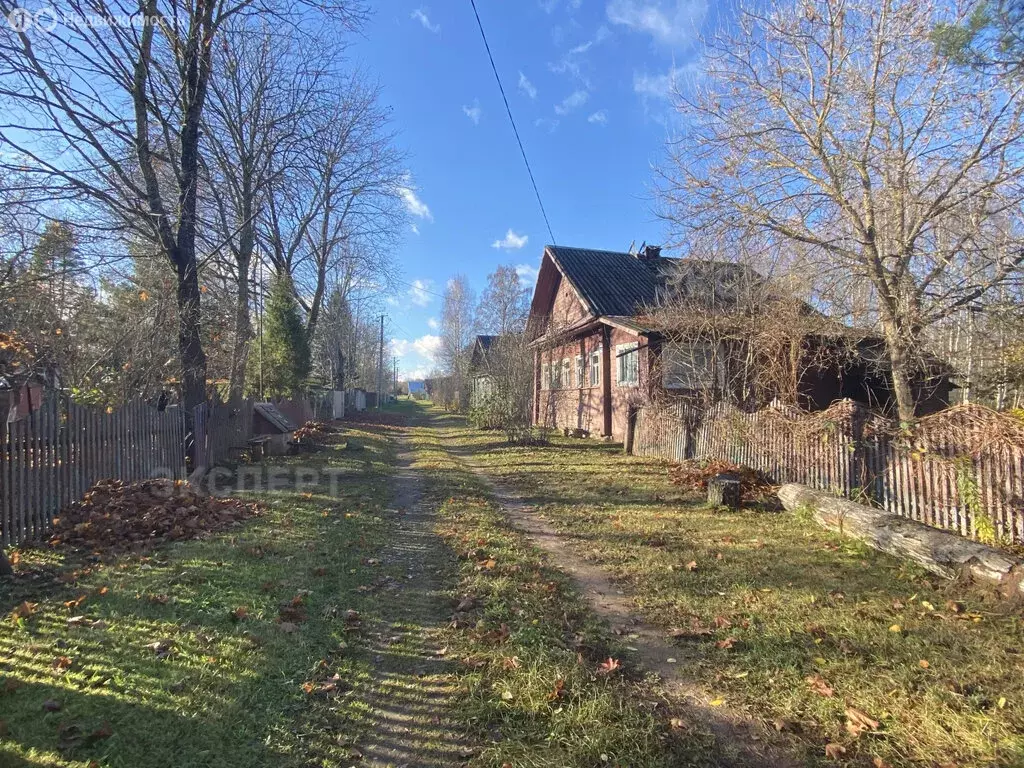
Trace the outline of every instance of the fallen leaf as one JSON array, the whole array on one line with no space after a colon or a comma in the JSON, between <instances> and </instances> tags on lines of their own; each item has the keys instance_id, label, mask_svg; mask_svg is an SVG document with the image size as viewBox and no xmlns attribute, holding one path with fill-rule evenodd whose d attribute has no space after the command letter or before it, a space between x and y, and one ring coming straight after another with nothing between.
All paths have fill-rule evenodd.
<instances>
[{"instance_id":1,"label":"fallen leaf","mask_svg":"<svg viewBox=\"0 0 1024 768\"><path fill-rule=\"evenodd\" d=\"M52 699L48 699L43 702L42 707L44 711L49 712L56 712L62 710L62 703Z\"/></svg>"},{"instance_id":2,"label":"fallen leaf","mask_svg":"<svg viewBox=\"0 0 1024 768\"><path fill-rule=\"evenodd\" d=\"M606 661L602 662L598 667L598 674L606 675L612 673L620 668L620 662L610 656Z\"/></svg>"},{"instance_id":3,"label":"fallen leaf","mask_svg":"<svg viewBox=\"0 0 1024 768\"><path fill-rule=\"evenodd\" d=\"M877 731L880 723L862 711L849 705L845 710L847 720L846 727L848 732L855 737L866 731Z\"/></svg>"},{"instance_id":4,"label":"fallen leaf","mask_svg":"<svg viewBox=\"0 0 1024 768\"><path fill-rule=\"evenodd\" d=\"M12 613L15 618L30 618L35 612L38 604L24 601L13 610Z\"/></svg>"},{"instance_id":5,"label":"fallen leaf","mask_svg":"<svg viewBox=\"0 0 1024 768\"><path fill-rule=\"evenodd\" d=\"M713 707L717 707L721 706L725 704L725 700L721 698L717 698L709 701L709 706Z\"/></svg>"},{"instance_id":6,"label":"fallen leaf","mask_svg":"<svg viewBox=\"0 0 1024 768\"><path fill-rule=\"evenodd\" d=\"M816 675L807 676L805 680L813 691L824 697L832 697L834 694L834 690L824 679L821 675L815 674Z\"/></svg>"},{"instance_id":7,"label":"fallen leaf","mask_svg":"<svg viewBox=\"0 0 1024 768\"><path fill-rule=\"evenodd\" d=\"M840 744L832 742L825 745L825 754L827 758L839 760L847 752L846 748Z\"/></svg>"},{"instance_id":8,"label":"fallen leaf","mask_svg":"<svg viewBox=\"0 0 1024 768\"><path fill-rule=\"evenodd\" d=\"M891 768L891 764L886 761L880 757L877 756L873 758L872 765L876 768Z\"/></svg>"},{"instance_id":9,"label":"fallen leaf","mask_svg":"<svg viewBox=\"0 0 1024 768\"><path fill-rule=\"evenodd\" d=\"M696 561L690 561L684 566L687 571L694 571L697 569L698 565Z\"/></svg>"},{"instance_id":10,"label":"fallen leaf","mask_svg":"<svg viewBox=\"0 0 1024 768\"><path fill-rule=\"evenodd\" d=\"M684 722L681 718L677 718L673 717L675 718L671 718L669 722L671 727L674 729L683 729L686 727Z\"/></svg>"},{"instance_id":11,"label":"fallen leaf","mask_svg":"<svg viewBox=\"0 0 1024 768\"><path fill-rule=\"evenodd\" d=\"M67 656L59 656L53 661L52 667L57 670L61 671L69 669L73 665L73 660Z\"/></svg>"},{"instance_id":12,"label":"fallen leaf","mask_svg":"<svg viewBox=\"0 0 1024 768\"><path fill-rule=\"evenodd\" d=\"M930 665L928 661L924 659L922 659L918 662L919 666L923 669L928 669Z\"/></svg>"},{"instance_id":13,"label":"fallen leaf","mask_svg":"<svg viewBox=\"0 0 1024 768\"><path fill-rule=\"evenodd\" d=\"M889 627L889 631L893 633L900 633L903 631L900 624L894 624Z\"/></svg>"},{"instance_id":14,"label":"fallen leaf","mask_svg":"<svg viewBox=\"0 0 1024 768\"><path fill-rule=\"evenodd\" d=\"M561 698L564 692L565 683L564 679L558 679L555 684L554 688L548 696L548 700L551 701Z\"/></svg>"},{"instance_id":15,"label":"fallen leaf","mask_svg":"<svg viewBox=\"0 0 1024 768\"><path fill-rule=\"evenodd\" d=\"M727 650L732 648L736 642L736 638L732 637L728 637L715 643L717 648Z\"/></svg>"},{"instance_id":16,"label":"fallen leaf","mask_svg":"<svg viewBox=\"0 0 1024 768\"><path fill-rule=\"evenodd\" d=\"M506 690L502 694L502 699L508 701L513 700L514 696L511 691Z\"/></svg>"},{"instance_id":17,"label":"fallen leaf","mask_svg":"<svg viewBox=\"0 0 1024 768\"><path fill-rule=\"evenodd\" d=\"M248 608L245 606L239 606L232 611L230 615L231 619L235 621L240 621L245 619L248 615Z\"/></svg>"}]
</instances>

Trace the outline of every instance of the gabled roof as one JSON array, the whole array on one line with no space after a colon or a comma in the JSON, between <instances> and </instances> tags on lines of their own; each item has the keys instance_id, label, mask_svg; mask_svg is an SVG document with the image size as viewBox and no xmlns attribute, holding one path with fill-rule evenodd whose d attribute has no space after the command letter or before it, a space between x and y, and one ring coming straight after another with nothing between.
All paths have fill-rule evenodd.
<instances>
[{"instance_id":1,"label":"gabled roof","mask_svg":"<svg viewBox=\"0 0 1024 768\"><path fill-rule=\"evenodd\" d=\"M679 260L663 257L642 258L629 253L549 245L544 249L593 315L634 316L644 307L654 305L661 289L665 286L666 275Z\"/></svg>"}]
</instances>

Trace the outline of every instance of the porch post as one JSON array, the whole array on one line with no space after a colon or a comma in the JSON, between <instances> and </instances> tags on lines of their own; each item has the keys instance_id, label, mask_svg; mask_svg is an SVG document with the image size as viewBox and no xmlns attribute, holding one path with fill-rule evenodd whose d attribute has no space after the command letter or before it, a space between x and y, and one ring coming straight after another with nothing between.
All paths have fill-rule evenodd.
<instances>
[{"instance_id":1,"label":"porch post","mask_svg":"<svg viewBox=\"0 0 1024 768\"><path fill-rule=\"evenodd\" d=\"M611 330L609 325L602 325L602 388L603 410L603 435L612 437L612 401L611 388L612 384Z\"/></svg>"}]
</instances>

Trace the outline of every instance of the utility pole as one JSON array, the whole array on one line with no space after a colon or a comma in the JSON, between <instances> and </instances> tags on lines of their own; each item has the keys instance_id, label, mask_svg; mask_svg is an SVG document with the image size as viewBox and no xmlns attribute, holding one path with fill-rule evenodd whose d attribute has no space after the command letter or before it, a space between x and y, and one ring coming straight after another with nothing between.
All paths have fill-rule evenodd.
<instances>
[{"instance_id":1,"label":"utility pole","mask_svg":"<svg viewBox=\"0 0 1024 768\"><path fill-rule=\"evenodd\" d=\"M384 343L384 323L385 317L382 313L380 324L380 332L379 355L377 383L377 407L378 413L381 409L381 402L383 394L383 365Z\"/></svg>"}]
</instances>

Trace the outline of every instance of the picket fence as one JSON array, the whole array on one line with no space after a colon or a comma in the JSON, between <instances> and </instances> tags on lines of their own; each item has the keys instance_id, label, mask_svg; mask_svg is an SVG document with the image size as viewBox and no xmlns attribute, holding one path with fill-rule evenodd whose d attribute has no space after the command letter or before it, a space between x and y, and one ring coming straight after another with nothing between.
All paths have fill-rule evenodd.
<instances>
[{"instance_id":1,"label":"picket fence","mask_svg":"<svg viewBox=\"0 0 1024 768\"><path fill-rule=\"evenodd\" d=\"M957 406L921 419L911 430L899 430L892 421L851 401L841 401L825 411L808 414L786 406L775 406L750 414L722 404L703 414L683 403L638 410L633 452L677 461L719 459L756 468L777 483L799 483L878 506L890 512L978 540L1024 544L1024 425L1016 418L973 404Z\"/></svg>"},{"instance_id":2,"label":"picket fence","mask_svg":"<svg viewBox=\"0 0 1024 768\"><path fill-rule=\"evenodd\" d=\"M253 414L255 401L250 398L239 401L231 401L224 403L217 401L202 403L194 408L193 438L195 446L195 467L212 468L218 463L237 458L241 451L247 448L248 442L253 436Z\"/></svg>"},{"instance_id":3,"label":"picket fence","mask_svg":"<svg viewBox=\"0 0 1024 768\"><path fill-rule=\"evenodd\" d=\"M62 507L81 498L87 489L100 479L111 478L133 481L158 476L181 479L185 472L185 426L181 409L172 406L161 412L141 401L134 401L114 411L85 407L64 398L51 398L29 416L0 426L0 542L5 547L41 537Z\"/></svg>"}]
</instances>

